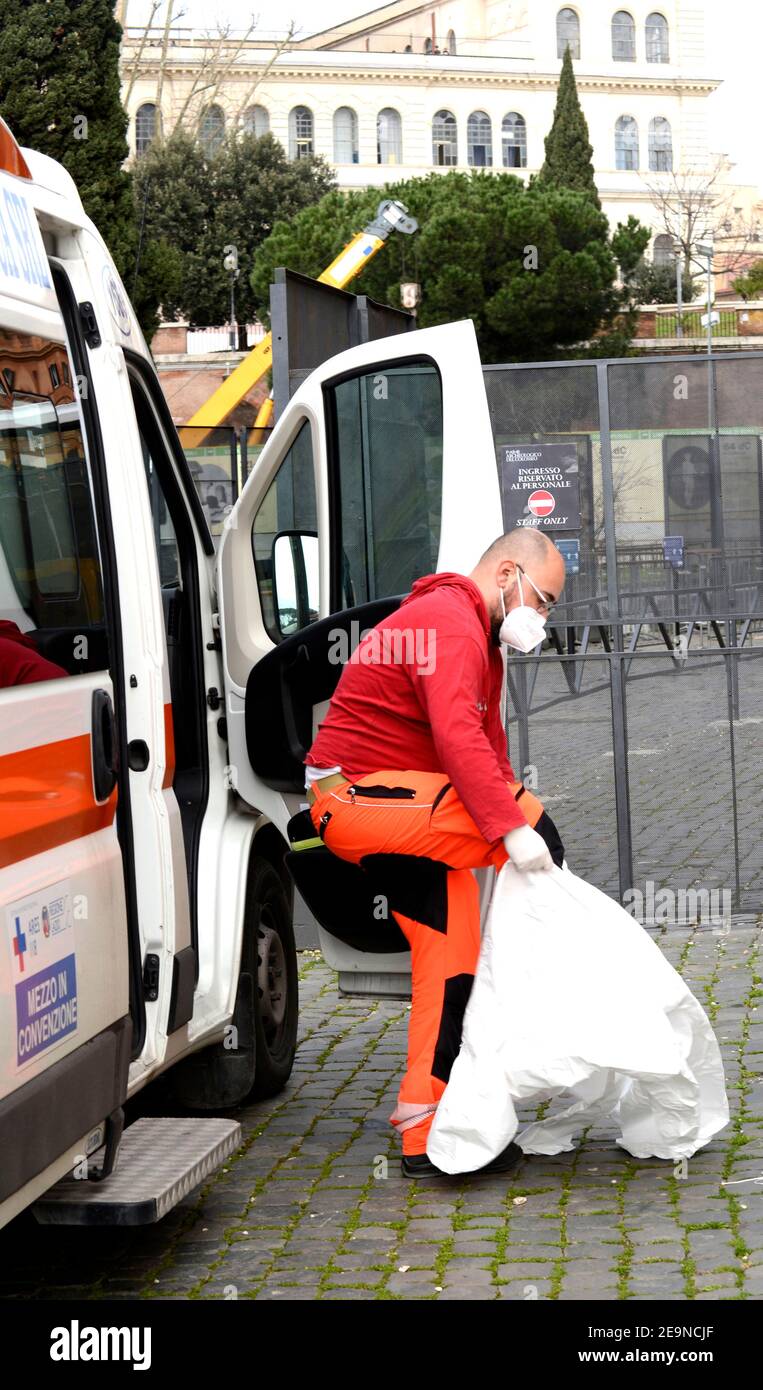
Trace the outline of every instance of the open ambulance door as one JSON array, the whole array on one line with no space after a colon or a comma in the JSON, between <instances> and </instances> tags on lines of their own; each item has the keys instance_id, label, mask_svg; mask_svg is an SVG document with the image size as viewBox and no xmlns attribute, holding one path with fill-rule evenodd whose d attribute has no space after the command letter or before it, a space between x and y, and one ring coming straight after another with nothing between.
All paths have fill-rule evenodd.
<instances>
[{"instance_id":1,"label":"open ambulance door","mask_svg":"<svg viewBox=\"0 0 763 1390\"><path fill-rule=\"evenodd\" d=\"M393 610L419 576L439 570L469 571L502 529L500 491L481 363L472 322L465 321L371 342L336 355L310 374L279 419L226 525L217 561L231 783L246 803L273 821L285 836L288 821L305 803L303 760L347 660L363 632ZM411 964L406 941L394 922L357 921L349 919L330 933L319 922L321 949L345 986L367 993L404 993Z\"/></svg>"}]
</instances>

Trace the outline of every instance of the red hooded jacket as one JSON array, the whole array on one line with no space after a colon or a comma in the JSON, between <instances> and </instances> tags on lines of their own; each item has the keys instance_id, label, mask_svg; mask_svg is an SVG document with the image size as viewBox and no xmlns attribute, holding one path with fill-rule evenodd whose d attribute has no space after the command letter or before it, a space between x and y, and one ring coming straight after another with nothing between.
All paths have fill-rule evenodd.
<instances>
[{"instance_id":1,"label":"red hooded jacket","mask_svg":"<svg viewBox=\"0 0 763 1390\"><path fill-rule=\"evenodd\" d=\"M68 672L40 655L32 639L21 632L17 625L9 620L0 620L0 688L66 677Z\"/></svg>"},{"instance_id":2,"label":"red hooded jacket","mask_svg":"<svg viewBox=\"0 0 763 1390\"><path fill-rule=\"evenodd\" d=\"M506 781L517 781L507 756L507 743L500 715L503 664L500 649L492 643L487 609L474 581L458 573L447 572L420 577L396 611L367 633L347 663L306 761L317 767L340 766L350 779L383 769L444 772L488 842L527 822Z\"/></svg>"}]
</instances>

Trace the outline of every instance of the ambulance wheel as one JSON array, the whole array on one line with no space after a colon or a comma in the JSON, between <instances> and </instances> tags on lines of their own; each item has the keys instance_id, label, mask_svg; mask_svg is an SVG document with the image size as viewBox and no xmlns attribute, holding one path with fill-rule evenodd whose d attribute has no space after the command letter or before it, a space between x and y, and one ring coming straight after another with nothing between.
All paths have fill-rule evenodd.
<instances>
[{"instance_id":1,"label":"ambulance wheel","mask_svg":"<svg viewBox=\"0 0 763 1390\"><path fill-rule=\"evenodd\" d=\"M289 902L278 874L267 860L255 858L250 871L247 900L245 953L254 982L253 1005L255 1076L249 1099L253 1100L272 1096L281 1090L290 1076L295 1055L298 1018L298 987L296 950Z\"/></svg>"}]
</instances>

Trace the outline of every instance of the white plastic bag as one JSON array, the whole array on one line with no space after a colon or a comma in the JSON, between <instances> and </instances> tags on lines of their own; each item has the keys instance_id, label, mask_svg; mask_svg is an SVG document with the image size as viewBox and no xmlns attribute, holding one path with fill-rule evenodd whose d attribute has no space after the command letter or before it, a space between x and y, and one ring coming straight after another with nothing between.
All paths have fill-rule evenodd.
<instances>
[{"instance_id":1,"label":"white plastic bag","mask_svg":"<svg viewBox=\"0 0 763 1390\"><path fill-rule=\"evenodd\" d=\"M729 1113L720 1050L705 1012L649 934L616 902L566 869L521 874L509 862L497 876L475 979L465 1014L461 1047L429 1133L427 1156L448 1173L473 1171L500 1153L513 1138L526 1153L554 1154L574 1147L573 1136L593 1122L611 1122L620 1133L617 1142L635 1157L689 1158L728 1123ZM516 1103L553 1098L563 1093L571 1099L569 1107L518 1132Z\"/></svg>"}]
</instances>

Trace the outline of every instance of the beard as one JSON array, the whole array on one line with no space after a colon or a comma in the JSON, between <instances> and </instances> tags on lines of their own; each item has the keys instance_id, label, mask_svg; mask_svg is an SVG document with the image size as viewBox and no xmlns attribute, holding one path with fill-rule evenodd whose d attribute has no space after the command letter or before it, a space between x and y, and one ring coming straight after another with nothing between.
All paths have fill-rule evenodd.
<instances>
[{"instance_id":1,"label":"beard","mask_svg":"<svg viewBox=\"0 0 763 1390\"><path fill-rule=\"evenodd\" d=\"M500 639L499 634L504 620L502 611L500 609L496 612L493 612L490 616L490 631L492 644L496 646L500 646Z\"/></svg>"}]
</instances>

